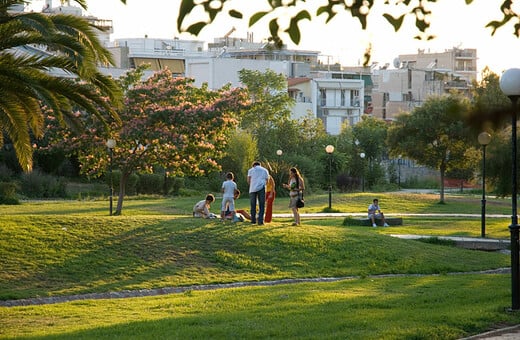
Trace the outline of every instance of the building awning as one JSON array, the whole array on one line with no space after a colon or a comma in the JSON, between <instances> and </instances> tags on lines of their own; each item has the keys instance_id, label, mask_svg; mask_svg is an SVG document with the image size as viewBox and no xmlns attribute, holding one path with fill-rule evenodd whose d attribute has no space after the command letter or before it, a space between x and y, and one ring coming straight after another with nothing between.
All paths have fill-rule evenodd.
<instances>
[{"instance_id":1,"label":"building awning","mask_svg":"<svg viewBox=\"0 0 520 340\"><path fill-rule=\"evenodd\" d=\"M371 75L362 75L362 79L364 80L365 86L373 86L373 83Z\"/></svg>"},{"instance_id":2,"label":"building awning","mask_svg":"<svg viewBox=\"0 0 520 340\"><path fill-rule=\"evenodd\" d=\"M185 67L184 60L178 59L149 58L143 57L134 57L133 59L135 67L144 64L150 64L152 70L157 71L167 68L176 74L185 74Z\"/></svg>"}]
</instances>

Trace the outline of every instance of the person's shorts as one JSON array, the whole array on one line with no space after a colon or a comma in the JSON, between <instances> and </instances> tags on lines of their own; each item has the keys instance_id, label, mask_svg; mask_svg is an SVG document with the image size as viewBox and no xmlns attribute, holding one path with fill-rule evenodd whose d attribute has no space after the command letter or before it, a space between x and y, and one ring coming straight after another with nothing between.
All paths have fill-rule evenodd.
<instances>
[{"instance_id":1,"label":"person's shorts","mask_svg":"<svg viewBox=\"0 0 520 340\"><path fill-rule=\"evenodd\" d=\"M374 214L368 214L368 217L369 219L373 217L377 219L378 219L382 218L382 214L381 213L378 213Z\"/></svg>"},{"instance_id":2,"label":"person's shorts","mask_svg":"<svg viewBox=\"0 0 520 340\"><path fill-rule=\"evenodd\" d=\"M234 198L232 197L223 197L222 201L221 210L222 211L226 211L228 207L229 211L235 211L234 200Z\"/></svg>"}]
</instances>

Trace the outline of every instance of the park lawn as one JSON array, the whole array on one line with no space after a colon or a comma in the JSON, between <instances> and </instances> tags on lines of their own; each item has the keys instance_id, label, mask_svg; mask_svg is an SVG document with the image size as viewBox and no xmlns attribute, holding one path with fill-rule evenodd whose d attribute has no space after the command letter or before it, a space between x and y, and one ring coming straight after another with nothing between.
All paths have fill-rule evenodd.
<instances>
[{"instance_id":1,"label":"park lawn","mask_svg":"<svg viewBox=\"0 0 520 340\"><path fill-rule=\"evenodd\" d=\"M452 247L446 247L385 236L395 228L346 227L342 225L342 219L318 219L307 221L300 227L290 227L291 218L279 219L265 226L198 219L181 215L150 213L165 207L153 199L139 201L133 200L124 216L109 216L88 204L76 205L75 201L60 204L50 203L46 213L42 208L45 204L34 204L34 214L18 214L15 209L28 210L32 204L13 208L13 213L0 216L0 293L0 300L137 289L292 278L360 276L400 273L405 274L424 274L474 271L507 267L510 261L507 255L496 253L477 253ZM450 235L467 235L466 224L463 219L459 226L450 225ZM442 219L430 223L430 228L446 232L447 226ZM422 225L401 231L423 234ZM137 211L148 212L141 215Z\"/></svg>"},{"instance_id":2,"label":"park lawn","mask_svg":"<svg viewBox=\"0 0 520 340\"><path fill-rule=\"evenodd\" d=\"M425 217L407 216L403 218L403 226L394 226L387 228L379 228L378 231L383 234L406 234L419 235L442 236L469 237L481 237L481 218L445 217ZM493 239L510 239L510 233L509 227L511 223L511 218L487 218L485 228L486 238Z\"/></svg>"},{"instance_id":3,"label":"park lawn","mask_svg":"<svg viewBox=\"0 0 520 340\"><path fill-rule=\"evenodd\" d=\"M291 338L308 339L457 339L520 322L520 314L505 311L510 304L509 275L470 275L441 275L381 277L370 277L340 280L336 282L315 282L223 289L204 291L190 290L183 293L148 297L103 300L87 300L45 305L14 307L0 307L0 338L23 339L240 339L266 338L283 339Z\"/></svg>"},{"instance_id":4,"label":"park lawn","mask_svg":"<svg viewBox=\"0 0 520 340\"><path fill-rule=\"evenodd\" d=\"M187 293L135 299L88 300L50 305L23 307L0 307L0 337L44 336L51 334L51 338L158 338L217 338L272 337L377 339L424 338L454 339L479 332L496 325L518 323L518 315L504 312L510 302L509 275L470 274L478 271L509 267L510 257L504 254L465 250L445 245L387 237L390 232L441 235L480 236L480 220L473 218L406 218L403 227L375 228L343 225L343 218L305 220L301 227L290 227L291 218L278 218L266 226L225 223L215 220L192 219L189 215L195 198L169 198L146 197L126 199L122 216L107 216L107 200L26 202L18 206L0 206L0 300L173 287L189 287L193 285L259 281L295 278L351 278L333 283L310 283L271 287L256 287L200 292L189 289ZM411 213L425 210L452 213L466 209L478 209L480 203L477 198L448 199L448 204L439 204L432 195L410 197L392 194L376 194L388 207L387 211L406 210ZM375 195L370 193L336 198L335 204L343 211L364 210L368 198ZM488 230L491 235L507 237L507 220L501 218L488 220ZM317 212L326 207L328 196L310 195L306 199L320 204L319 209L310 204L308 212ZM508 206L498 199L493 213L502 213ZM274 212L287 212L283 198L277 204ZM470 273L458 276L446 275L453 272ZM239 200L238 205L247 205L248 200Z\"/></svg>"}]
</instances>

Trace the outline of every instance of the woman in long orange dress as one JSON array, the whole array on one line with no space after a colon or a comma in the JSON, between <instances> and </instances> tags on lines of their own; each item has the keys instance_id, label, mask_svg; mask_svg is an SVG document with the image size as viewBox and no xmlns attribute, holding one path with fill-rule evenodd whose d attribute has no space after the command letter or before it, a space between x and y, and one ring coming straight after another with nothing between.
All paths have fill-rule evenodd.
<instances>
[{"instance_id":1,"label":"woman in long orange dress","mask_svg":"<svg viewBox=\"0 0 520 340\"><path fill-rule=\"evenodd\" d=\"M272 221L272 210L274 201L276 196L275 183L274 178L270 175L269 174L268 180L266 184L266 208L264 220L267 224L268 223Z\"/></svg>"}]
</instances>

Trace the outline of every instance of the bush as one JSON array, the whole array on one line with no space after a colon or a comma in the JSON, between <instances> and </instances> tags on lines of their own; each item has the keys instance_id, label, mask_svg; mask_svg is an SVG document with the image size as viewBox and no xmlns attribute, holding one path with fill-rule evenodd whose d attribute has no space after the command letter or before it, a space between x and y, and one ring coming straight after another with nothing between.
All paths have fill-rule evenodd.
<instances>
[{"instance_id":1,"label":"bush","mask_svg":"<svg viewBox=\"0 0 520 340\"><path fill-rule=\"evenodd\" d=\"M125 195L136 195L137 193L137 185L139 180L139 176L135 174L131 174L128 179L126 184L125 191ZM119 188L121 176L121 172L118 170L112 172L112 178L113 182L114 192L115 196L119 191ZM110 174L107 174L105 178L107 184L109 188L110 186Z\"/></svg>"},{"instance_id":2,"label":"bush","mask_svg":"<svg viewBox=\"0 0 520 340\"><path fill-rule=\"evenodd\" d=\"M0 181L4 182L8 182L13 178L14 174L15 173L4 164L0 164Z\"/></svg>"},{"instance_id":3,"label":"bush","mask_svg":"<svg viewBox=\"0 0 520 340\"><path fill-rule=\"evenodd\" d=\"M360 178L356 177L349 176L349 175L345 173L342 173L337 175L336 180L336 184L338 188L341 192L352 192L358 190L362 187L361 180Z\"/></svg>"},{"instance_id":4,"label":"bush","mask_svg":"<svg viewBox=\"0 0 520 340\"><path fill-rule=\"evenodd\" d=\"M185 179L180 177L168 177L165 179L164 188L164 193L165 195L172 194L179 194L180 190L184 188L185 188Z\"/></svg>"},{"instance_id":5,"label":"bush","mask_svg":"<svg viewBox=\"0 0 520 340\"><path fill-rule=\"evenodd\" d=\"M146 173L138 175L139 180L136 185L136 190L138 194L163 194L164 184L164 174L151 174Z\"/></svg>"},{"instance_id":6,"label":"bush","mask_svg":"<svg viewBox=\"0 0 520 340\"><path fill-rule=\"evenodd\" d=\"M0 182L0 204L14 205L19 204L19 201L16 195L17 185L15 182Z\"/></svg>"},{"instance_id":7,"label":"bush","mask_svg":"<svg viewBox=\"0 0 520 340\"><path fill-rule=\"evenodd\" d=\"M225 177L218 172L213 172L204 177L185 177L186 184L186 188L192 189L196 191L204 193L204 195L208 193L220 193L221 191L222 182L225 180ZM241 188L238 188L242 191L245 191Z\"/></svg>"},{"instance_id":8,"label":"bush","mask_svg":"<svg viewBox=\"0 0 520 340\"><path fill-rule=\"evenodd\" d=\"M429 176L424 176L420 178L416 176L410 176L403 182L401 182L401 186L404 188L415 189L421 188L422 189L439 189L439 185L440 185L438 178Z\"/></svg>"},{"instance_id":9,"label":"bush","mask_svg":"<svg viewBox=\"0 0 520 340\"><path fill-rule=\"evenodd\" d=\"M28 197L33 198L67 198L66 187L66 183L63 179L41 173L40 171L34 171L30 173L24 173L21 177L21 188L22 194Z\"/></svg>"},{"instance_id":10,"label":"bush","mask_svg":"<svg viewBox=\"0 0 520 340\"><path fill-rule=\"evenodd\" d=\"M89 199L95 197L101 197L105 196L109 194L109 188L104 182L100 181L89 181L85 182L67 182L67 191L69 198L75 198L80 200Z\"/></svg>"}]
</instances>

